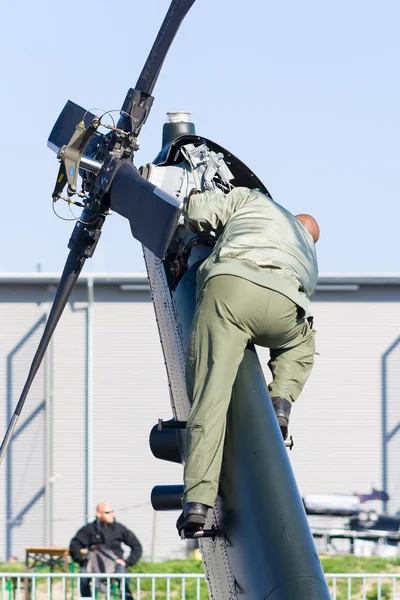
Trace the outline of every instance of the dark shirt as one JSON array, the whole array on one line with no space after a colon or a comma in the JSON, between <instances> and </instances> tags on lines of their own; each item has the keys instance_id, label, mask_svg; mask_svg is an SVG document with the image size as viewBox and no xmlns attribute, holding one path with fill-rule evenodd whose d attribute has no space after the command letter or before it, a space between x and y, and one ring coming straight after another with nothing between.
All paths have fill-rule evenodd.
<instances>
[{"instance_id":1,"label":"dark shirt","mask_svg":"<svg viewBox=\"0 0 400 600\"><path fill-rule=\"evenodd\" d=\"M81 549L89 549L93 546L102 544L114 552L119 558L123 558L123 553L121 543L123 543L132 549L129 557L125 561L127 566L132 566L136 564L142 555L142 547L139 541L132 531L131 531L123 525L117 522L106 524L97 520L89 523L80 529L73 538L70 543L70 552L72 559L80 564L84 563L86 559L80 552Z\"/></svg>"}]
</instances>

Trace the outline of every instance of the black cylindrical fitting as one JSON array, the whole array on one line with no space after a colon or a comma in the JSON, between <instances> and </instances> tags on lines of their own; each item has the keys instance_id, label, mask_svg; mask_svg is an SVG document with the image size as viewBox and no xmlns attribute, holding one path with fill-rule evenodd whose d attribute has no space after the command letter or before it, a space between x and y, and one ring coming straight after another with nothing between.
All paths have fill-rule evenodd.
<instances>
[{"instance_id":1,"label":"black cylindrical fitting","mask_svg":"<svg viewBox=\"0 0 400 600\"><path fill-rule=\"evenodd\" d=\"M151 494L151 502L153 509L157 511L176 510L180 510L182 507L181 499L183 494L183 485L160 485L153 488Z\"/></svg>"},{"instance_id":2,"label":"black cylindrical fitting","mask_svg":"<svg viewBox=\"0 0 400 600\"><path fill-rule=\"evenodd\" d=\"M172 112L168 114L169 121L164 124L162 135L162 148L174 141L178 137L184 135L195 135L195 124L189 121L190 114L185 112L178 112L172 113Z\"/></svg>"},{"instance_id":3,"label":"black cylindrical fitting","mask_svg":"<svg viewBox=\"0 0 400 600\"><path fill-rule=\"evenodd\" d=\"M167 428L159 430L158 425L155 425L150 432L149 442L152 453L157 458L168 461L178 463L182 463L180 449L179 429Z\"/></svg>"}]
</instances>

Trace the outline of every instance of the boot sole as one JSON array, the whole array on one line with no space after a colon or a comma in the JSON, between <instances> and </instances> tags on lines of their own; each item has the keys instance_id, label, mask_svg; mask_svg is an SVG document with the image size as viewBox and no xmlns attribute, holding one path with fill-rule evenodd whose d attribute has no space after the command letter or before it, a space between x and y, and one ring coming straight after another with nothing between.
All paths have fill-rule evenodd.
<instances>
[{"instance_id":1,"label":"boot sole","mask_svg":"<svg viewBox=\"0 0 400 600\"><path fill-rule=\"evenodd\" d=\"M199 530L204 528L206 517L199 515L191 514L193 515L189 515L179 523L177 524L178 532L184 530L188 532L195 532Z\"/></svg>"}]
</instances>

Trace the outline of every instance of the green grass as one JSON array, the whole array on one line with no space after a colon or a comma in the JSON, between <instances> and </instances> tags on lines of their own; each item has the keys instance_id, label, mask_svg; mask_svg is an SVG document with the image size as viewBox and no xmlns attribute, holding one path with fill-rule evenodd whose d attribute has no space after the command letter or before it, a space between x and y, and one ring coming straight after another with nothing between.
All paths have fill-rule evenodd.
<instances>
[{"instance_id":1,"label":"green grass","mask_svg":"<svg viewBox=\"0 0 400 600\"><path fill-rule=\"evenodd\" d=\"M177 573L204 573L203 565L201 560L187 559L185 560L169 560L162 562L147 562L141 561L134 566L128 569L129 572L136 573L170 573L168 574Z\"/></svg>"},{"instance_id":2,"label":"green grass","mask_svg":"<svg viewBox=\"0 0 400 600\"><path fill-rule=\"evenodd\" d=\"M377 557L334 556L324 556L320 559L325 572L326 573L385 573L389 574L396 573L400 573L400 558L392 558L388 559Z\"/></svg>"},{"instance_id":3,"label":"green grass","mask_svg":"<svg viewBox=\"0 0 400 600\"><path fill-rule=\"evenodd\" d=\"M322 556L321 560L325 573L385 573L389 574L396 573L400 573L400 557L386 559L378 557L357 557L349 555L347 556ZM136 573L203 573L203 566L201 560L189 559L182 560L167 560L163 562L151 562L141 561L133 567L128 568L129 572ZM13 564L5 562L0 562L0 572L25 572L25 567L24 563L17 563ZM79 572L79 566L74 564L74 572ZM49 572L48 568L39 570L41 572Z\"/></svg>"}]
</instances>

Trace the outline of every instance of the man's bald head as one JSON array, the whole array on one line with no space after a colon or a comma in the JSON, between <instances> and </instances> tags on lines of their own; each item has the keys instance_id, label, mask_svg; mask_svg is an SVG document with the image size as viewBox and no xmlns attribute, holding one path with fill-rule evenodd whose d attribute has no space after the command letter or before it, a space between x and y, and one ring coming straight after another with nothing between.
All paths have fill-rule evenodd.
<instances>
[{"instance_id":1,"label":"man's bald head","mask_svg":"<svg viewBox=\"0 0 400 600\"><path fill-rule=\"evenodd\" d=\"M110 523L114 522L114 512L110 503L106 502L102 502L97 505L96 510L96 516L101 522L106 523Z\"/></svg>"},{"instance_id":2,"label":"man's bald head","mask_svg":"<svg viewBox=\"0 0 400 600\"><path fill-rule=\"evenodd\" d=\"M320 236L320 231L319 226L316 220L311 215L307 214L299 214L294 216L304 225L311 235L315 243L317 242Z\"/></svg>"}]
</instances>

